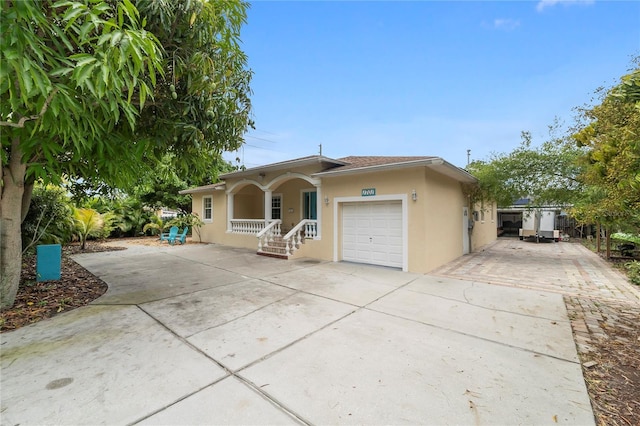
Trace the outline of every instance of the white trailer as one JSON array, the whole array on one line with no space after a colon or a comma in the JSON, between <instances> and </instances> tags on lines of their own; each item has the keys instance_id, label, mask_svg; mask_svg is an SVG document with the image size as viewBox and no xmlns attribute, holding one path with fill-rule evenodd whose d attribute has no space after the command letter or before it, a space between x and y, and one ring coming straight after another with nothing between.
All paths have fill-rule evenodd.
<instances>
[{"instance_id":1,"label":"white trailer","mask_svg":"<svg viewBox=\"0 0 640 426\"><path fill-rule=\"evenodd\" d=\"M519 236L521 240L528 238L535 238L537 241L542 240L552 240L557 242L560 241L560 231L555 229L555 218L559 213L558 209L538 208L523 212L522 228L519 229Z\"/></svg>"}]
</instances>

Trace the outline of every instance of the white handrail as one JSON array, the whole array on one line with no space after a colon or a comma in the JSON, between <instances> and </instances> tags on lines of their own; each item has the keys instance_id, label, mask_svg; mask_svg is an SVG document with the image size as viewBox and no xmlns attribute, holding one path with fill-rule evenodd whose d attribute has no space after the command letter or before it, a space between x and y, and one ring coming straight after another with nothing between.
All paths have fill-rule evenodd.
<instances>
[{"instance_id":1,"label":"white handrail","mask_svg":"<svg viewBox=\"0 0 640 426\"><path fill-rule=\"evenodd\" d=\"M257 235L258 238L260 238L266 234L268 232L273 229L276 225L279 225L283 222L279 219L278 219L270 222L268 226L261 230Z\"/></svg>"},{"instance_id":2,"label":"white handrail","mask_svg":"<svg viewBox=\"0 0 640 426\"><path fill-rule=\"evenodd\" d=\"M248 234L256 234L264 229L267 224L264 219L231 219L231 233Z\"/></svg>"},{"instance_id":3,"label":"white handrail","mask_svg":"<svg viewBox=\"0 0 640 426\"><path fill-rule=\"evenodd\" d=\"M304 219L301 221L284 236L283 239L284 240L290 239L293 235L300 231L302 227L306 225L307 222L312 221L308 219ZM314 220L313 222L318 222Z\"/></svg>"},{"instance_id":4,"label":"white handrail","mask_svg":"<svg viewBox=\"0 0 640 426\"><path fill-rule=\"evenodd\" d=\"M269 244L269 242L273 242L273 235L280 236L281 234L281 228L280 226L282 222L279 218L271 221L268 226L267 226L259 232L257 233L258 245L258 252L261 252L263 247L267 247Z\"/></svg>"},{"instance_id":5,"label":"white handrail","mask_svg":"<svg viewBox=\"0 0 640 426\"><path fill-rule=\"evenodd\" d=\"M317 220L307 219L303 219L281 239L286 243L286 255L289 255L300 247L303 241L301 231L304 227L305 233L304 238L314 238L317 234Z\"/></svg>"}]
</instances>

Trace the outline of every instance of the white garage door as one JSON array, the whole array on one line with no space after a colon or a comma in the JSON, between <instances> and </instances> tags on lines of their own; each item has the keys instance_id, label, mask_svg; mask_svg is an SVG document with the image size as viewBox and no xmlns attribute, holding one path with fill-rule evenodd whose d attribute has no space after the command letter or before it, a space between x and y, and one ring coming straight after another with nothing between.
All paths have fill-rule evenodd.
<instances>
[{"instance_id":1,"label":"white garage door","mask_svg":"<svg viewBox=\"0 0 640 426\"><path fill-rule=\"evenodd\" d=\"M343 241L342 245L343 253L343 261L363 263L403 268L402 211L402 205L400 201L387 201L385 202L367 202L345 203L343 207L343 227L342 231Z\"/></svg>"}]
</instances>

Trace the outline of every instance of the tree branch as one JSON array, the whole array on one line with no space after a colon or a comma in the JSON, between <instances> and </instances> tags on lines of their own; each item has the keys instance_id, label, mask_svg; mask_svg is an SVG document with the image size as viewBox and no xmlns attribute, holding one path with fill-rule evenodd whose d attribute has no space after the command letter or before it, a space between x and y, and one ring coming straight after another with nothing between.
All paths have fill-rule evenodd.
<instances>
[{"instance_id":1,"label":"tree branch","mask_svg":"<svg viewBox=\"0 0 640 426\"><path fill-rule=\"evenodd\" d=\"M0 121L0 126L5 126L19 128L24 128L26 121L36 120L41 117L45 114L54 95L58 92L58 88L55 88L50 94L45 101L39 114L35 115L21 117L19 121L16 123L4 121Z\"/></svg>"}]
</instances>

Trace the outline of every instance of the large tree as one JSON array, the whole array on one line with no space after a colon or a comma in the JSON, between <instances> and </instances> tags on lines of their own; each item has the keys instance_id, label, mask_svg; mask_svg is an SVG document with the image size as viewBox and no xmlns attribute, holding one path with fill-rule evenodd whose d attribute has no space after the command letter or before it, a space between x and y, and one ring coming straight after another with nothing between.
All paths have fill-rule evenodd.
<instances>
[{"instance_id":1,"label":"large tree","mask_svg":"<svg viewBox=\"0 0 640 426\"><path fill-rule=\"evenodd\" d=\"M603 94L601 104L592 107L581 109L582 124L573 136L579 146L585 147L586 151L582 158L584 169L581 179L589 186L588 196L576 204L576 213L582 220L628 231L638 232L640 228L640 69L636 69L631 73L622 77L620 84L608 90L600 90Z\"/></svg>"},{"instance_id":2,"label":"large tree","mask_svg":"<svg viewBox=\"0 0 640 426\"><path fill-rule=\"evenodd\" d=\"M466 168L479 179L479 186L473 195L477 199L496 201L498 206L504 207L511 206L519 198L530 198L534 206L552 205L563 206L571 205L582 195L583 187L579 179L581 168L577 161L583 151L567 138L559 135L559 123L554 123L549 129L550 138L539 146L533 146L529 132L523 132L521 144L510 153L493 153L487 161L474 161Z\"/></svg>"},{"instance_id":3,"label":"large tree","mask_svg":"<svg viewBox=\"0 0 640 426\"><path fill-rule=\"evenodd\" d=\"M220 156L222 151L235 149L243 143L243 134L250 123L250 72L246 67L246 58L239 46L239 31L246 18L246 4L239 1L136 1L122 0L100 1L21 1L2 1L0 18L2 66L0 70L0 112L2 151L2 183L0 195L0 308L12 306L18 286L21 261L20 224L28 209L31 190L36 179L46 182L59 182L63 176L86 183L126 189L134 185L141 172L151 170L162 160L170 162L179 174L204 175L212 161Z\"/></svg>"},{"instance_id":4,"label":"large tree","mask_svg":"<svg viewBox=\"0 0 640 426\"><path fill-rule=\"evenodd\" d=\"M134 129L137 111L145 97L149 94L156 75L160 72L160 47L155 37L142 28L137 10L127 1L112 4L101 2L90 3L33 1L2 1L0 17L2 65L0 69L0 109L2 154L2 167L0 201L0 309L13 305L18 286L21 264L21 223L27 213L34 181L38 178L48 181L58 181L65 168L80 160L85 168L89 166L90 152L103 152L91 165L96 171L108 166L110 151L124 144L114 138L115 130L127 126ZM137 105L131 102L136 92L141 101Z\"/></svg>"}]
</instances>

